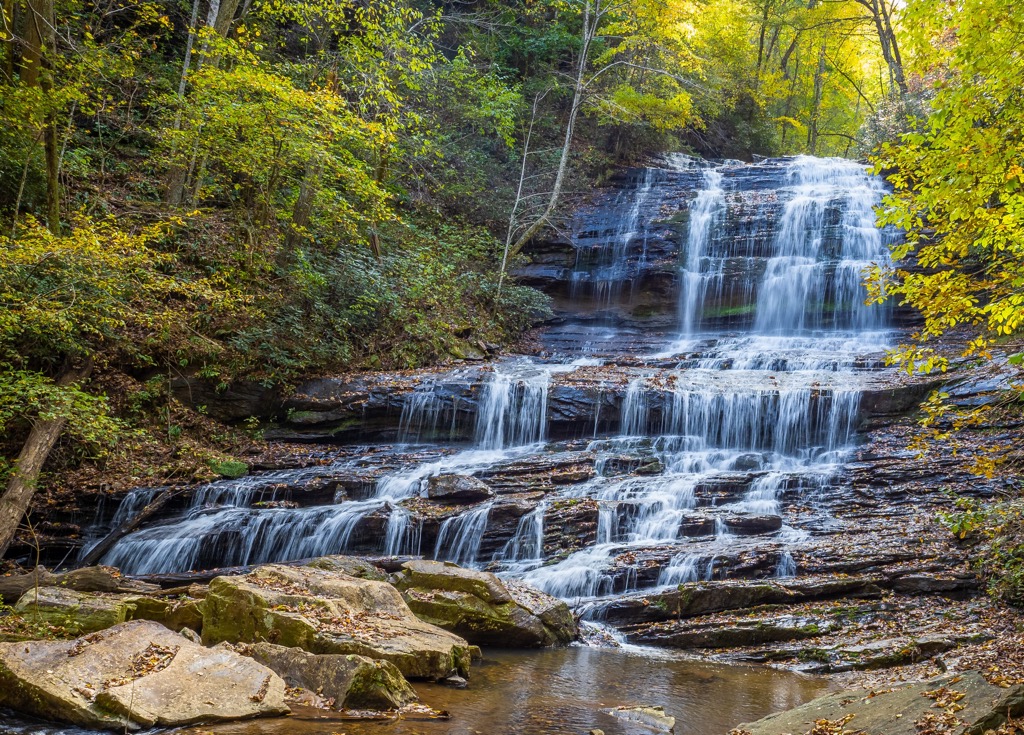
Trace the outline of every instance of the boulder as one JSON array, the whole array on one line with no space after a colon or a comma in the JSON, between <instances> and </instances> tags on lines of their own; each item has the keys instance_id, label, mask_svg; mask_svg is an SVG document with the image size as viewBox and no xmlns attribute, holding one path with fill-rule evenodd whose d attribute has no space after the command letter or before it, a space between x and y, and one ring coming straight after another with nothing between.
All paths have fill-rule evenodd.
<instances>
[{"instance_id":1,"label":"boulder","mask_svg":"<svg viewBox=\"0 0 1024 735\"><path fill-rule=\"evenodd\" d=\"M522 584L504 582L493 574L462 568L450 563L421 560L405 562L396 582L410 608L420 619L458 634L473 644L509 647L536 647L567 644L577 637L577 627L569 608L564 602Z\"/></svg>"},{"instance_id":2,"label":"boulder","mask_svg":"<svg viewBox=\"0 0 1024 735\"><path fill-rule=\"evenodd\" d=\"M977 735L996 728L1010 716L1014 716L1024 711L1024 685L1003 688L990 684L977 672L967 672L962 675L944 677L895 689L881 694L867 690L842 691L818 698L799 707L769 716L753 723L741 725L736 729L748 735L782 735L786 733L804 733L821 726L822 721L829 723L843 722L843 732L884 733L888 735L918 735L931 721L935 721L947 714L956 725L941 731L959 735Z\"/></svg>"},{"instance_id":3,"label":"boulder","mask_svg":"<svg viewBox=\"0 0 1024 735\"><path fill-rule=\"evenodd\" d=\"M427 483L427 497L441 502L458 503L470 503L488 499L494 496L494 492L486 483L472 476L455 474L443 474L430 477Z\"/></svg>"},{"instance_id":4,"label":"boulder","mask_svg":"<svg viewBox=\"0 0 1024 735\"><path fill-rule=\"evenodd\" d=\"M202 602L191 599L178 599L136 596L124 597L125 603L131 606L127 616L128 620L138 619L159 622L171 630L178 631L189 629L196 632L200 632L202 628Z\"/></svg>"},{"instance_id":5,"label":"boulder","mask_svg":"<svg viewBox=\"0 0 1024 735\"><path fill-rule=\"evenodd\" d=\"M287 713L284 681L266 667L226 649L211 650L195 644L153 621L132 621L71 641L38 641L0 644L0 705L48 720L64 721L84 727L122 730L155 727L176 727L202 721L230 720Z\"/></svg>"},{"instance_id":6,"label":"boulder","mask_svg":"<svg viewBox=\"0 0 1024 735\"><path fill-rule=\"evenodd\" d=\"M396 667L391 663L354 655L328 654L313 654L302 650L265 643L259 643L244 647L244 652L282 677L288 686L311 690L323 698L332 700L337 708L359 708L379 710L397 709L417 699L417 695Z\"/></svg>"},{"instance_id":7,"label":"boulder","mask_svg":"<svg viewBox=\"0 0 1024 735\"><path fill-rule=\"evenodd\" d=\"M60 587L44 587L27 591L14 606L15 610L22 615L64 629L71 635L79 635L99 631L127 621L134 610L134 605L121 595L82 592Z\"/></svg>"},{"instance_id":8,"label":"boulder","mask_svg":"<svg viewBox=\"0 0 1024 735\"><path fill-rule=\"evenodd\" d=\"M356 578L343 573L313 568L265 565L244 576L224 576L212 580L203 608L203 639L208 645L222 641L251 643L265 641L318 654L353 654L391 662L408 678L438 680L454 672L467 677L470 663L470 645L462 638L418 619L395 588L386 583Z\"/></svg>"}]
</instances>

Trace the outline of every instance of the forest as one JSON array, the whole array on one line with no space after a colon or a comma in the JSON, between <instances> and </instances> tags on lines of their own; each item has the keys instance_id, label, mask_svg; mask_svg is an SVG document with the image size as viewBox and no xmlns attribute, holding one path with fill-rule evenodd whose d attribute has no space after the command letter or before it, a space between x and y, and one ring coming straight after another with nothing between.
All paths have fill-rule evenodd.
<instances>
[{"instance_id":1,"label":"forest","mask_svg":"<svg viewBox=\"0 0 1024 735\"><path fill-rule=\"evenodd\" d=\"M64 509L144 487L181 488L244 476L257 465L274 468L268 425L300 426L321 410L314 401L225 421L212 404L235 391L286 397L311 379L382 380L384 393L419 373L537 351L545 330L569 322L563 301L574 284L547 290L523 275L580 233L577 218L645 165L656 169L673 156L721 167L817 159L857 161L885 182L870 224L899 234L856 275L866 288L857 300L899 315L900 336L881 359L915 386L912 427L892 441L924 469L934 457L954 458L966 467L943 475L944 502L922 501L949 543L968 544L967 563L1001 604L1024 605L1024 501L1019 498L1024 306L1024 16L1015 0L47 0L0 0L0 552L31 568L45 545L66 532ZM731 328L766 305L722 298L714 313ZM717 191L704 180L686 196L691 247L698 207ZM595 406L607 384L616 386L626 427L627 378L601 376ZM678 255L675 289L707 275ZM340 443L358 420L341 411L327 443ZM508 400L524 412L530 383L515 379ZM404 417L397 434L366 435L382 446L408 430L408 408L389 406ZM817 298L818 309L845 309L829 286ZM975 382L982 400L949 386L948 376ZM976 482L1004 483L985 498L964 490ZM485 449L507 450L515 441L481 439ZM591 422L595 440L603 424L599 407ZM211 401L189 397L201 384Z\"/></svg>"}]
</instances>

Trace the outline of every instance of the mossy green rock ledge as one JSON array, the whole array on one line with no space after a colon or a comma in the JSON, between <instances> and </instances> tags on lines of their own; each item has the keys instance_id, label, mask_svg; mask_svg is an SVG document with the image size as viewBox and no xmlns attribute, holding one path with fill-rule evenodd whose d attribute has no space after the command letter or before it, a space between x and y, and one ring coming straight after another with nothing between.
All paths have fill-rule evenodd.
<instances>
[{"instance_id":1,"label":"mossy green rock ledge","mask_svg":"<svg viewBox=\"0 0 1024 735\"><path fill-rule=\"evenodd\" d=\"M107 629L133 617L135 606L122 595L80 592L70 589L58 587L42 587L27 591L14 606L15 611L28 619L35 620L65 629L70 635L80 635Z\"/></svg>"},{"instance_id":2,"label":"mossy green rock ledge","mask_svg":"<svg viewBox=\"0 0 1024 735\"><path fill-rule=\"evenodd\" d=\"M504 582L494 574L467 569L445 562L417 560L404 563L403 571L396 576L396 584L411 609L420 619L456 633L475 645L510 647L538 647L567 644L578 636L577 625L568 607L564 602L520 583Z\"/></svg>"},{"instance_id":3,"label":"mossy green rock ledge","mask_svg":"<svg viewBox=\"0 0 1024 735\"><path fill-rule=\"evenodd\" d=\"M288 647L300 648L313 654L353 654L390 662L407 678L440 680L454 674L468 678L471 652L469 643L463 638L417 618L395 588L384 582L356 578L344 573L313 568L265 565L247 575L218 577L212 581L203 608L202 640L208 645L223 641L234 643L266 642Z\"/></svg>"},{"instance_id":4,"label":"mossy green rock ledge","mask_svg":"<svg viewBox=\"0 0 1024 735\"><path fill-rule=\"evenodd\" d=\"M287 713L284 681L270 670L253 660L226 649L206 649L152 621L132 621L70 641L32 641L0 644L0 706L49 720L66 722L85 727L123 731L154 727L173 727L202 722L242 719Z\"/></svg>"}]
</instances>

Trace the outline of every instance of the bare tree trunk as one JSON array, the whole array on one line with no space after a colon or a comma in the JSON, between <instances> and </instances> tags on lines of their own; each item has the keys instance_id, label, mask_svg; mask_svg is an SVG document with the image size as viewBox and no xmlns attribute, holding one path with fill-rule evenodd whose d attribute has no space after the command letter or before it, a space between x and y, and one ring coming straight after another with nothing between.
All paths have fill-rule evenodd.
<instances>
[{"instance_id":1,"label":"bare tree trunk","mask_svg":"<svg viewBox=\"0 0 1024 735\"><path fill-rule=\"evenodd\" d=\"M547 207L534 223L530 225L506 251L505 260L518 254L525 245L548 221L557 208L569 162L577 118L583 103L587 84L585 79L590 49L603 14L600 8L599 0L595 3L585 0L583 22L583 41L575 77L573 98L566 125L560 159L555 180Z\"/></svg>"},{"instance_id":2,"label":"bare tree trunk","mask_svg":"<svg viewBox=\"0 0 1024 735\"><path fill-rule=\"evenodd\" d=\"M530 122L525 135L520 174L515 199L510 212L508 225L499 275L499 280L497 289L496 302L500 300L509 257L509 253L518 224L517 216L519 208L522 202L531 142L539 104L548 90L536 95L532 107Z\"/></svg>"},{"instance_id":3,"label":"bare tree trunk","mask_svg":"<svg viewBox=\"0 0 1024 735\"><path fill-rule=\"evenodd\" d=\"M190 68L197 27L200 0L193 0L189 29L177 94L177 103L178 107L172 127L173 131L179 131L181 127L182 107L184 103L188 75ZM186 178L186 167L173 162L167 176L166 188L166 202L173 207L181 206ZM171 151L172 162L177 152L176 146Z\"/></svg>"},{"instance_id":4,"label":"bare tree trunk","mask_svg":"<svg viewBox=\"0 0 1024 735\"><path fill-rule=\"evenodd\" d=\"M29 0L27 7L28 12L25 22L25 50L23 58L22 79L27 86L39 87L47 98L51 93L53 85L51 56L54 52L56 41L54 6L53 0ZM46 214L47 225L52 232L58 232L60 223L59 151L55 110L49 110L43 123L43 134L47 187Z\"/></svg>"},{"instance_id":5,"label":"bare tree trunk","mask_svg":"<svg viewBox=\"0 0 1024 735\"><path fill-rule=\"evenodd\" d=\"M214 29L220 36L225 37L229 32L240 0L210 0L206 21L206 26ZM189 175L188 169L180 164L173 164L167 174L166 193L166 201L171 206L179 206L183 203ZM187 76L189 69L194 41L194 33L190 30L178 93L179 104L183 103ZM198 55L195 67L197 71L207 62L208 44L204 43ZM191 27L194 28L198 17L199 0L193 0ZM174 130L180 129L180 111L175 118Z\"/></svg>"},{"instance_id":6,"label":"bare tree trunk","mask_svg":"<svg viewBox=\"0 0 1024 735\"><path fill-rule=\"evenodd\" d=\"M890 76L890 91L895 94L906 95L908 89L901 55L892 23L892 7L887 4L887 0L855 0L869 11L877 33L883 58L888 67Z\"/></svg>"},{"instance_id":7,"label":"bare tree trunk","mask_svg":"<svg viewBox=\"0 0 1024 735\"><path fill-rule=\"evenodd\" d=\"M4 31L6 36L3 44L5 48L3 68L4 81L8 84L13 84L17 66L18 50L17 36L15 31L18 19L18 4L13 0L1 0L0 5L0 12L3 16L0 20L0 26Z\"/></svg>"},{"instance_id":8,"label":"bare tree trunk","mask_svg":"<svg viewBox=\"0 0 1024 735\"><path fill-rule=\"evenodd\" d=\"M5 554L32 500L42 468L64 429L67 418L60 417L51 419L36 419L16 461L15 468L4 493L0 498L0 559ZM87 362L83 367L75 369L67 368L57 380L57 386L65 387L81 381L88 377L92 367L91 362Z\"/></svg>"},{"instance_id":9,"label":"bare tree trunk","mask_svg":"<svg viewBox=\"0 0 1024 735\"><path fill-rule=\"evenodd\" d=\"M824 78L826 70L826 47L823 42L820 50L817 66L814 77L814 87L810 123L808 127L808 146L810 155L816 155L819 133L818 127L820 118L820 111L824 87Z\"/></svg>"}]
</instances>

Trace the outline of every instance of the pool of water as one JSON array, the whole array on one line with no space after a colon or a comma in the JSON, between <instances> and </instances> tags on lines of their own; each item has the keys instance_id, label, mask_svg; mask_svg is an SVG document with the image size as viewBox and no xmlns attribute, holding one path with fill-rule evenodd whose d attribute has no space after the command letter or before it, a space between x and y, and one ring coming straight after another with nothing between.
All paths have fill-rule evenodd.
<instances>
[{"instance_id":1,"label":"pool of water","mask_svg":"<svg viewBox=\"0 0 1024 735\"><path fill-rule=\"evenodd\" d=\"M573 647L538 651L489 651L473 669L469 688L462 690L428 684L415 685L425 705L451 712L449 721L348 721L311 709L286 718L192 728L181 734L254 735L555 735L583 735L593 728L600 728L608 735L651 735L651 729L616 719L601 709L622 705L659 705L676 718L676 735L723 735L738 724L804 703L827 690L826 681L761 667L711 665L660 652L626 649Z\"/></svg>"}]
</instances>

